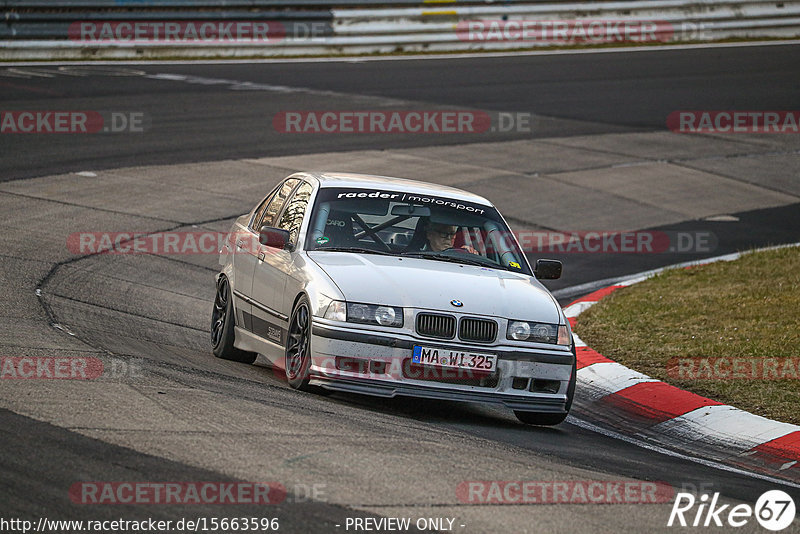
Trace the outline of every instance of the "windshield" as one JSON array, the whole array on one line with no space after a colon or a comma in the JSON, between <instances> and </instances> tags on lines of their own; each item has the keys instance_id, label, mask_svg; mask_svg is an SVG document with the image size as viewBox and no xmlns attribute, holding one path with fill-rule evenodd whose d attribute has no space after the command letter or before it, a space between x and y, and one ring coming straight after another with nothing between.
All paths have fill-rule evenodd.
<instances>
[{"instance_id":1,"label":"windshield","mask_svg":"<svg viewBox=\"0 0 800 534\"><path fill-rule=\"evenodd\" d=\"M307 251L347 251L417 257L440 261L448 261L501 269L530 275L529 267L510 231L493 207L450 198L398 191L367 189L322 188L317 196L305 246Z\"/></svg>"}]
</instances>

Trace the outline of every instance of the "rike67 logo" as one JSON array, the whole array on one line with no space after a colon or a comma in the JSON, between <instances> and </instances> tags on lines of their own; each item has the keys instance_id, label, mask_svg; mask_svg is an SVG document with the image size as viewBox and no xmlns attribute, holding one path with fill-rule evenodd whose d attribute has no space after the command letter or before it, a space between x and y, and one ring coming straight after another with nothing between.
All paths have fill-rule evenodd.
<instances>
[{"instance_id":1,"label":"rike67 logo","mask_svg":"<svg viewBox=\"0 0 800 534\"><path fill-rule=\"evenodd\" d=\"M668 520L667 526L696 527L743 527L754 517L762 527L771 531L780 531L786 529L794 521L796 512L795 503L791 496L780 490L770 490L760 496L754 508L747 504L740 504L733 506L729 504L719 505L719 492L714 493L710 499L708 494L704 494L697 498L691 493L678 493Z\"/></svg>"}]
</instances>

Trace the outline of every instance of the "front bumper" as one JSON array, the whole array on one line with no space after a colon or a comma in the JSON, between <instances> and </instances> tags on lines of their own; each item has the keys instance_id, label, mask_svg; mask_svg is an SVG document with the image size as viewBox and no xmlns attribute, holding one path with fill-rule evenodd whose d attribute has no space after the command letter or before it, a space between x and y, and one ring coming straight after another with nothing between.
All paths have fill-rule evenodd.
<instances>
[{"instance_id":1,"label":"front bumper","mask_svg":"<svg viewBox=\"0 0 800 534\"><path fill-rule=\"evenodd\" d=\"M315 324L312 330L312 352L311 383L327 389L386 397L408 396L447 400L501 404L513 410L532 411L544 413L566 413L568 388L575 359L572 353L561 349L545 350L493 345L489 346L466 344L460 341L442 342L405 335L353 329L324 324ZM443 348L496 354L498 358L496 372L489 374L421 366L410 362L414 345L437 346Z\"/></svg>"}]
</instances>

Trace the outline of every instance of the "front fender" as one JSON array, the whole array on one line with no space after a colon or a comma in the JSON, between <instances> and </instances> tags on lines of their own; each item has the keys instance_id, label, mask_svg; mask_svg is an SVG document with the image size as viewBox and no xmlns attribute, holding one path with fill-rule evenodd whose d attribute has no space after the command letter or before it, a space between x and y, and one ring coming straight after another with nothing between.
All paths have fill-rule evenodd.
<instances>
[{"instance_id":1,"label":"front fender","mask_svg":"<svg viewBox=\"0 0 800 534\"><path fill-rule=\"evenodd\" d=\"M296 276L292 277L298 285L286 292L285 309L289 315L300 295L304 294L308 297L311 307L312 316L319 316L324 313L331 300L344 300L344 295L332 279L312 260L304 254L298 254L295 262Z\"/></svg>"}]
</instances>

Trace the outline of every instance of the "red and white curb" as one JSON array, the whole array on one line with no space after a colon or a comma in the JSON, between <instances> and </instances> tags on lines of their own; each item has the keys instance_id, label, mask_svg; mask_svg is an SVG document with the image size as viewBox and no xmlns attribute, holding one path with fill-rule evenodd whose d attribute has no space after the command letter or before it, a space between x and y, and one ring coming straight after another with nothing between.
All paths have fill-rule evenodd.
<instances>
[{"instance_id":1,"label":"red and white curb","mask_svg":"<svg viewBox=\"0 0 800 534\"><path fill-rule=\"evenodd\" d=\"M681 451L792 480L800 480L800 426L771 420L680 389L612 361L591 348L574 333L576 343L578 392L575 399L583 415L603 422L629 434ZM737 259L742 254L737 253L642 273L595 291L573 302L563 310L574 330L577 317L584 311L616 290L642 281L663 270Z\"/></svg>"}]
</instances>

